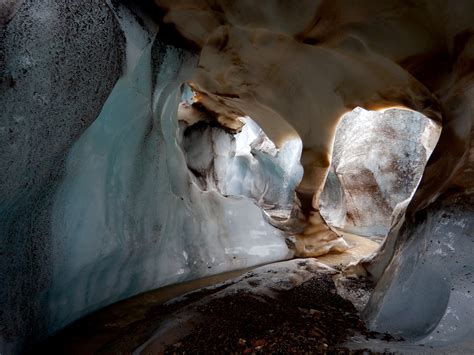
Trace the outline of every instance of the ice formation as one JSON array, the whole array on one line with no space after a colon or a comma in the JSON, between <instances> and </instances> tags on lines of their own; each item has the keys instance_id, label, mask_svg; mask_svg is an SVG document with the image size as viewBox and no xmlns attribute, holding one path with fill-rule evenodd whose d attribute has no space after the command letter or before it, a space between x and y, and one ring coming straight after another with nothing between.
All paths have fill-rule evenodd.
<instances>
[{"instance_id":1,"label":"ice formation","mask_svg":"<svg viewBox=\"0 0 474 355\"><path fill-rule=\"evenodd\" d=\"M368 110L401 107L421 113L443 128L412 199L405 199L394 206L389 233L380 251L354 268L378 284L364 315L373 328L400 334L414 342L420 339L435 346L461 346L473 338L474 328L459 325L472 314L472 197L474 177L473 131L474 9L473 1L386 1L366 0L356 6L337 0L303 0L298 2L205 0L82 1L12 0L0 4L1 43L0 120L0 353L17 353L90 311L148 289L210 274L291 257L284 236L294 232L296 253L306 257L349 247L342 238L320 216L320 196L330 169L336 128L343 114L359 106ZM193 88L205 117L185 117L178 123L180 101L189 101L190 91L182 88L185 81ZM241 117L249 116L255 121L275 147L250 122L242 127ZM343 149L359 142L341 142Z\"/></svg>"},{"instance_id":2,"label":"ice formation","mask_svg":"<svg viewBox=\"0 0 474 355\"><path fill-rule=\"evenodd\" d=\"M427 161L437 142L440 130L439 126L420 114L409 110L393 109L381 111L367 111L361 108L357 108L342 117L336 133L331 166L321 198L321 214L330 225L359 235L385 237L391 227L392 213L398 206L411 198L421 178Z\"/></svg>"},{"instance_id":3,"label":"ice formation","mask_svg":"<svg viewBox=\"0 0 474 355\"><path fill-rule=\"evenodd\" d=\"M402 336L410 344L422 344L426 347L436 348L443 352L462 353L472 353L474 328L472 320L474 316L474 263L473 259L474 247L474 217L473 200L472 195L465 197L453 197L433 203L409 225L403 228L399 235L398 247L391 264L381 277L365 311L365 316L373 330ZM403 345L397 350L403 352L411 348L404 349Z\"/></svg>"},{"instance_id":4,"label":"ice formation","mask_svg":"<svg viewBox=\"0 0 474 355\"><path fill-rule=\"evenodd\" d=\"M125 35L124 51L125 63L122 75L112 87L100 111L88 102L80 111L68 105L58 106L57 118L45 112L44 126L57 124L63 140L42 135L40 127L30 128L39 137L22 135L33 120L18 110L31 110L34 118L34 107L18 105L17 90L7 91L6 106L15 119L10 130L18 130L17 136L5 129L7 145L2 149L15 149L1 158L11 158L12 168L5 162L2 207L9 212L2 214L2 230L11 232L2 236L10 254L2 262L2 325L2 348L7 352L19 349L19 339L30 337L31 342L53 332L92 310L149 289L221 272L288 258L292 255L285 242L283 233L269 224L257 203L264 198L265 203L280 203L287 206L302 173L298 160L302 143L289 144L274 156L261 152L237 156L227 149L225 131L218 132L220 153L228 155L216 160L215 166L225 166L232 160L231 171L219 177L229 180L222 190L201 188L187 166L176 117L178 105L182 97L182 85L196 64L195 55L164 44L156 34L157 27L137 23L136 15L123 6L111 6L113 13L104 5L104 12L114 24L115 15ZM44 170L46 174L60 174L55 181L41 180L40 170L29 170L36 173L35 188L46 194L47 203L31 201L25 181L30 164L47 164ZM42 9L41 4L26 3L9 25L16 36L15 21L29 21L32 16L29 12ZM24 284L32 290L12 287L19 276L37 278ZM14 82L24 83L14 76L17 70L12 56L7 69ZM83 83L84 91L100 93L93 81ZM45 90L31 95L44 95L39 104L57 97ZM238 174L247 176L245 185L229 179ZM21 192L26 206L16 215L13 207L21 202ZM24 60L37 60L45 55L37 48L38 54L32 54ZM66 67L65 76L78 75L77 69ZM22 224L32 218L33 229L45 228L30 233L28 225ZM74 117L87 119L82 127L75 124ZM250 192L242 190L253 183L257 187ZM25 83L25 91L39 89ZM100 98L87 97L83 99L96 103ZM27 241L36 236L40 239L28 245ZM25 149L24 144L31 144L31 153ZM270 183L281 178L282 185ZM20 265L34 261L37 266ZM293 159L286 164L285 154ZM45 153L42 144L50 146ZM36 254L32 260L28 253ZM90 127L85 126L95 118Z\"/></svg>"},{"instance_id":5,"label":"ice formation","mask_svg":"<svg viewBox=\"0 0 474 355\"><path fill-rule=\"evenodd\" d=\"M214 190L229 196L245 196L250 198L269 213L275 213L280 215L288 215L292 208L294 201L294 191L301 179L303 172L299 160L302 148L300 139L288 140L280 149L276 148L261 129L252 119L247 117L242 119L245 123L240 132L234 135L219 127L214 127L206 122L192 125L184 129L182 141L188 167L193 173L196 182L204 191Z\"/></svg>"},{"instance_id":6,"label":"ice formation","mask_svg":"<svg viewBox=\"0 0 474 355\"><path fill-rule=\"evenodd\" d=\"M216 190L200 188L191 178L183 152L178 143L177 105L181 97L180 84L186 80L186 72L195 66L193 56L164 45L157 39L147 44L139 56L135 67L118 81L95 122L73 146L68 156L65 179L60 185L53 211L53 239L61 240L63 262L55 265L49 302L51 309L52 324L57 328L90 310L148 289L220 272L286 258L291 255L280 232L265 222L262 213L253 201L240 197L225 197ZM229 151L225 138L216 142L218 156ZM151 58L160 57L159 67L152 68ZM214 164L218 172L220 163L217 158ZM197 150L201 160L207 157ZM239 173L239 166L235 166L233 173Z\"/></svg>"}]
</instances>

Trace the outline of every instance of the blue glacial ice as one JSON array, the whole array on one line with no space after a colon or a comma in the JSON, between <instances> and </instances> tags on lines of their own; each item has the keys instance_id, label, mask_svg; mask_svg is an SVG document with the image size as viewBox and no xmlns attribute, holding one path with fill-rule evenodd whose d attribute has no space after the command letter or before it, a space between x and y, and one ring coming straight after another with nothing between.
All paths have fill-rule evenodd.
<instances>
[{"instance_id":1,"label":"blue glacial ice","mask_svg":"<svg viewBox=\"0 0 474 355\"><path fill-rule=\"evenodd\" d=\"M53 332L75 319L95 309L147 290L204 276L287 258L291 256L281 232L266 222L260 208L243 186L254 183L251 175L254 169L266 177L254 176L253 180L266 179L267 185L278 174L291 170L282 163L277 152L277 164L269 162L273 158L245 156L255 166L250 170L237 155L231 164L226 156L214 160L219 171L230 165L230 171L222 176L226 184L221 190L202 189L194 180L188 168L179 139L180 130L176 117L178 105L182 96L182 84L195 66L195 57L178 49L167 46L157 40L151 41L143 49L138 59L135 51L129 50L137 64L133 67L127 66L126 74L119 79L96 120L73 146L67 157L66 174L58 189L52 213L52 230L55 259L51 287L48 293L49 331ZM288 201L288 192L298 181L298 174L290 179L287 173L284 177L287 189L272 192L271 199ZM239 174L247 176L245 183L227 182L229 177ZM154 55L160 58L159 68L150 60ZM282 170L277 172L266 172L267 167ZM219 143L225 155L226 148L222 139ZM290 149L296 160L298 152ZM281 191L287 194L280 198Z\"/></svg>"}]
</instances>

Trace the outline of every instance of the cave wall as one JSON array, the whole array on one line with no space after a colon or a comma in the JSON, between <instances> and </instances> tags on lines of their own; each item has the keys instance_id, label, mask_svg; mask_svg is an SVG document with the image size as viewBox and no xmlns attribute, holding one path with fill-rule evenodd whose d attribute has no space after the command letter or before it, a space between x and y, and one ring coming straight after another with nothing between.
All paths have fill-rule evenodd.
<instances>
[{"instance_id":1,"label":"cave wall","mask_svg":"<svg viewBox=\"0 0 474 355\"><path fill-rule=\"evenodd\" d=\"M398 240L405 241L395 254L392 261L379 280L364 315L372 329L402 337L408 341L434 347L442 351L452 351L456 353L466 353L472 351L474 329L472 321L474 309L474 264L472 256L474 252L474 203L472 195L443 196L426 209L420 212L400 229Z\"/></svg>"},{"instance_id":2,"label":"cave wall","mask_svg":"<svg viewBox=\"0 0 474 355\"><path fill-rule=\"evenodd\" d=\"M194 181L187 165L181 144L177 116L178 105L182 98L182 83L189 78L196 65L196 53L163 43L157 24L138 7L114 2L40 2L24 1L7 25L1 43L6 54L1 97L3 110L1 114L0 231L1 241L0 282L0 352L8 354L28 350L30 346L89 312L138 293L169 284L291 257L281 232L267 223L260 207L248 197L224 197L219 191L204 191Z\"/></svg>"},{"instance_id":3,"label":"cave wall","mask_svg":"<svg viewBox=\"0 0 474 355\"><path fill-rule=\"evenodd\" d=\"M122 72L125 40L112 10L104 2L84 1L75 3L25 0L0 4L4 15L0 38L1 65L0 70L0 189L0 334L0 352L9 353L18 339L35 339L38 334L44 334L46 328L45 321L48 316L45 305L46 292L50 286L53 263L53 241L51 237L51 214L56 188L64 175L67 150L97 117L104 103Z\"/></svg>"},{"instance_id":4,"label":"cave wall","mask_svg":"<svg viewBox=\"0 0 474 355\"><path fill-rule=\"evenodd\" d=\"M253 201L240 197L224 197L219 191L202 189L192 180L183 151L179 144L179 130L176 112L181 96L181 84L194 66L194 56L162 44L158 39L147 44L130 76L121 77L93 125L82 135L69 152L66 173L57 193L52 215L53 225L53 238L62 244L61 257L55 264L49 303L54 330L91 310L143 291L178 282L285 258L290 255L280 232L264 222L262 212ZM153 71L157 75L153 84Z\"/></svg>"}]
</instances>

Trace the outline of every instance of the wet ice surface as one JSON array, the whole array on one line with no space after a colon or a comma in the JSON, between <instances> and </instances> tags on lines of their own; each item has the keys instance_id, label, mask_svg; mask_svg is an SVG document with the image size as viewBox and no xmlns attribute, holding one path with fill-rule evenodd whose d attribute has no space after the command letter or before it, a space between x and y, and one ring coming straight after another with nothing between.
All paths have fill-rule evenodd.
<instances>
[{"instance_id":1,"label":"wet ice surface","mask_svg":"<svg viewBox=\"0 0 474 355\"><path fill-rule=\"evenodd\" d=\"M402 336L407 340L407 351L422 348L471 353L473 349L474 329L474 276L474 211L473 195L438 201L419 214L417 219L398 236L407 241L397 253L380 280L371 299L365 315L372 329ZM404 351L405 347L401 346L400 351Z\"/></svg>"}]
</instances>

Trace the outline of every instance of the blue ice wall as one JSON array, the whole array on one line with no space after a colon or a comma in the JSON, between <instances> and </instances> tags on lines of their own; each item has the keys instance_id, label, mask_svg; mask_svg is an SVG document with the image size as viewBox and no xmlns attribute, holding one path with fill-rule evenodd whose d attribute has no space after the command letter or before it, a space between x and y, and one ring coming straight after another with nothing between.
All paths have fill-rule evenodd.
<instances>
[{"instance_id":1,"label":"blue ice wall","mask_svg":"<svg viewBox=\"0 0 474 355\"><path fill-rule=\"evenodd\" d=\"M246 122L239 133L235 134L230 133L219 127L203 122L187 127L184 132L181 144L185 153L187 165L194 174L198 184L202 189L218 191L224 195L248 197L271 214L278 213L288 219L293 206L295 197L295 190L303 176L303 169L300 163L300 158L302 150L302 143L300 138L289 140L278 150L255 122L247 117L242 119Z\"/></svg>"},{"instance_id":2,"label":"blue ice wall","mask_svg":"<svg viewBox=\"0 0 474 355\"><path fill-rule=\"evenodd\" d=\"M89 312L132 295L169 284L217 273L286 258L290 255L282 234L266 222L258 205L246 197L225 197L217 191L203 191L192 181L178 137L177 108L182 95L182 83L189 78L196 63L196 56L162 43L157 26L134 10L121 5L90 1L78 2L25 1L8 24L4 44L7 49L5 73L8 81L3 83L1 125L0 221L1 253L0 266L1 324L0 353L16 353Z\"/></svg>"},{"instance_id":3,"label":"blue ice wall","mask_svg":"<svg viewBox=\"0 0 474 355\"><path fill-rule=\"evenodd\" d=\"M52 331L89 311L140 292L168 284L284 258L289 254L281 233L264 222L261 211L251 200L243 198L226 198L214 191L202 191L192 182L181 147L177 143L178 124L176 118L177 109L181 96L181 85L195 64L195 57L154 40L145 48L134 70L119 80L94 124L81 136L68 155L65 178L59 188L53 210L53 237L61 246L56 253L60 256L54 264L53 283L49 298ZM151 51L161 58L156 81L152 80Z\"/></svg>"}]
</instances>

